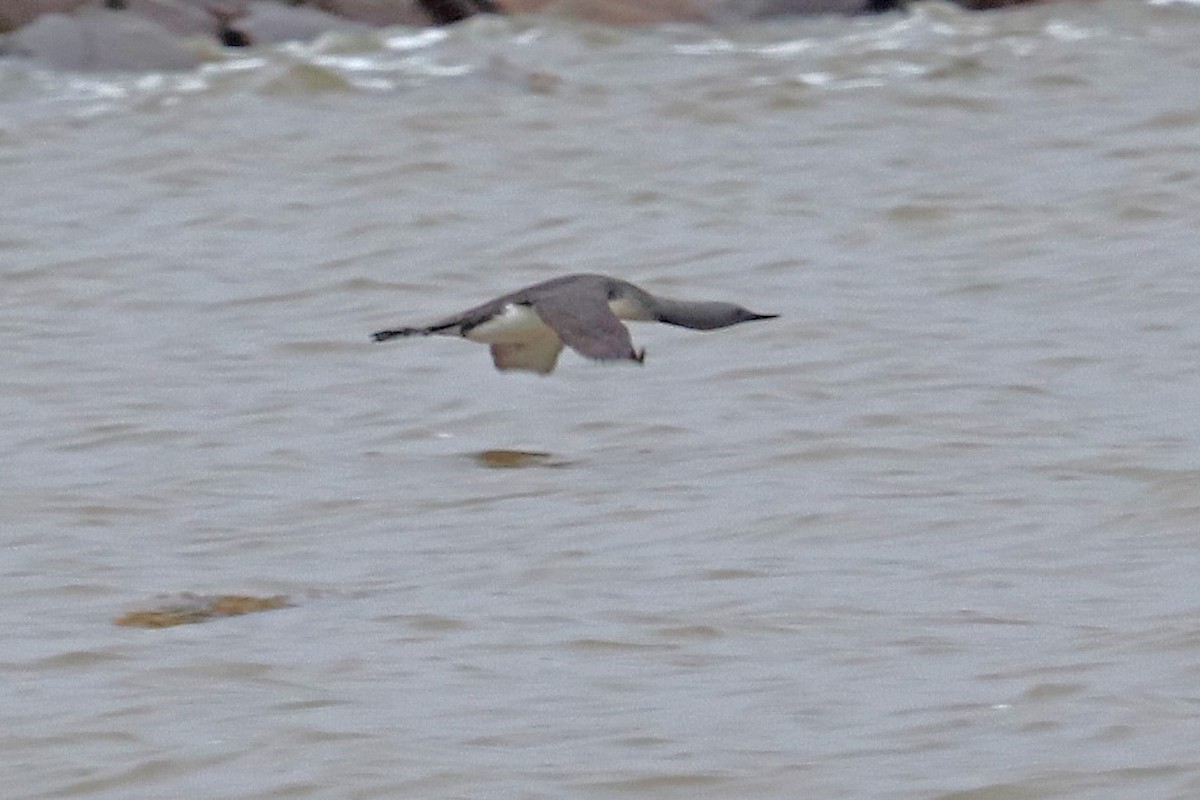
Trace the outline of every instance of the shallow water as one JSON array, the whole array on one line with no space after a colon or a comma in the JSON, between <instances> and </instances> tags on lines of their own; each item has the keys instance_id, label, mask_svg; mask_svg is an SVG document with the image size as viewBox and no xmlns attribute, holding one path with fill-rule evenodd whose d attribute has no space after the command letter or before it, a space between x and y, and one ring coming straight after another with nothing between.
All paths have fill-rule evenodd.
<instances>
[{"instance_id":1,"label":"shallow water","mask_svg":"<svg viewBox=\"0 0 1200 800\"><path fill-rule=\"evenodd\" d=\"M0 332L8 358L0 402L0 627L7 643L0 665L0 784L10 798L782 797L859 798L1190 798L1200 794L1195 677L1200 671L1200 428L1195 410L1200 383L1200 8L1112 1L975 15L931 4L904 18L802 20L751 27L620 30L548 19L476 20L447 31L403 31L261 51L177 75L63 75L0 61ZM782 319L710 333L633 325L646 365L597 366L567 351L550 378L493 372L485 347L448 339L370 343L371 330L440 316L533 281L572 271L609 272L670 296L735 300ZM146 631L112 625L126 611L178 593L288 595L295 607L202 624ZM480 458L492 449L548 453L519 469L492 469Z\"/></svg>"}]
</instances>

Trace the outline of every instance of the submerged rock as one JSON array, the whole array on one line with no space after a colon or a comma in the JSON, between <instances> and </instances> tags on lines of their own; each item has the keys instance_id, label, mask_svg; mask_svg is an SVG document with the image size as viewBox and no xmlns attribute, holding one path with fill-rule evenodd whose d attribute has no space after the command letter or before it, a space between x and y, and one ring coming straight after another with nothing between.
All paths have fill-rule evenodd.
<instances>
[{"instance_id":1,"label":"submerged rock","mask_svg":"<svg viewBox=\"0 0 1200 800\"><path fill-rule=\"evenodd\" d=\"M129 612L114 620L114 624L124 627L161 628L189 624L195 624L245 614L291 607L289 597L281 595L265 597L242 595L198 595L190 593L183 593L171 598L165 598L155 607Z\"/></svg>"},{"instance_id":2,"label":"submerged rock","mask_svg":"<svg viewBox=\"0 0 1200 800\"><path fill-rule=\"evenodd\" d=\"M556 460L547 452L500 449L489 449L473 454L473 458L482 466L495 469L506 469L541 466L565 466L566 462Z\"/></svg>"},{"instance_id":3,"label":"submerged rock","mask_svg":"<svg viewBox=\"0 0 1200 800\"><path fill-rule=\"evenodd\" d=\"M429 14L434 23L440 25L451 24L482 13L500 13L499 7L490 0L420 0L420 4L423 10Z\"/></svg>"}]
</instances>

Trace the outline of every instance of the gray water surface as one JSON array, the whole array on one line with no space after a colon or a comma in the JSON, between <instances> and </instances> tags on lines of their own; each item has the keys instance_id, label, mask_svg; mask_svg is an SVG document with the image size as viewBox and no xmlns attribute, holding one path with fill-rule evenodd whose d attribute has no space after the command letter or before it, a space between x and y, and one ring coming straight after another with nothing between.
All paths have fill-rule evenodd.
<instances>
[{"instance_id":1,"label":"gray water surface","mask_svg":"<svg viewBox=\"0 0 1200 800\"><path fill-rule=\"evenodd\" d=\"M1200 420L1200 8L1113 0L976 15L925 3L912 14L725 28L614 29L550 19L478 19L445 31L404 31L253 52L185 74L69 75L0 61L0 337L6 357L0 396L0 784L4 798L1021 798L1192 798L1200 796ZM710 333L634 324L646 365L600 366L567 352L550 378L494 372L484 347L450 339L370 343L371 330L430 319L535 281L578 270L610 273L671 296L734 300L782 319ZM179 592L289 595L293 608L161 631L114 627L118 615ZM489 448L548 452L548 464L489 470L475 456Z\"/></svg>"}]
</instances>

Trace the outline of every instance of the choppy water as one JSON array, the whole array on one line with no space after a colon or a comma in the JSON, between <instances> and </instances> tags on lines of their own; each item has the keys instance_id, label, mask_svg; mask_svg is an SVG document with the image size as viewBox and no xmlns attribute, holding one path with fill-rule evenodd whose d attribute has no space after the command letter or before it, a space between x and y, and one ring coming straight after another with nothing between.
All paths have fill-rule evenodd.
<instances>
[{"instance_id":1,"label":"choppy water","mask_svg":"<svg viewBox=\"0 0 1200 800\"><path fill-rule=\"evenodd\" d=\"M935 798L978 799L1200 797L1200 421L1200 8L1116 1L977 15L929 5L906 17L796 21L751 27L618 30L554 20L478 20L445 32L402 31L259 52L183 75L64 75L0 63L0 329L6 364L0 396L0 780L5 798ZM567 352L550 378L494 373L484 348L459 341L368 342L372 329L442 315L514 287L570 271L605 271L680 297L734 299L783 319L706 334L658 326L634 327L646 366L600 367ZM289 594L295 608L160 631L114 627L116 615L177 592ZM549 464L488 470L474 456L496 447L548 451Z\"/></svg>"}]
</instances>

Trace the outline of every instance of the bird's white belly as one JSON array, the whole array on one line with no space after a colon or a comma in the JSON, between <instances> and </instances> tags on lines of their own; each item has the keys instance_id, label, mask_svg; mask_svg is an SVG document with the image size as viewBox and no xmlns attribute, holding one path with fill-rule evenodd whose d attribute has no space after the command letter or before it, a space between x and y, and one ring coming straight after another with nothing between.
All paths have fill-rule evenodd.
<instances>
[{"instance_id":1,"label":"bird's white belly","mask_svg":"<svg viewBox=\"0 0 1200 800\"><path fill-rule=\"evenodd\" d=\"M557 336L542 320L532 307L524 305L510 304L504 307L504 311L488 320L473 327L464 336L469 340L491 344L520 344Z\"/></svg>"}]
</instances>

